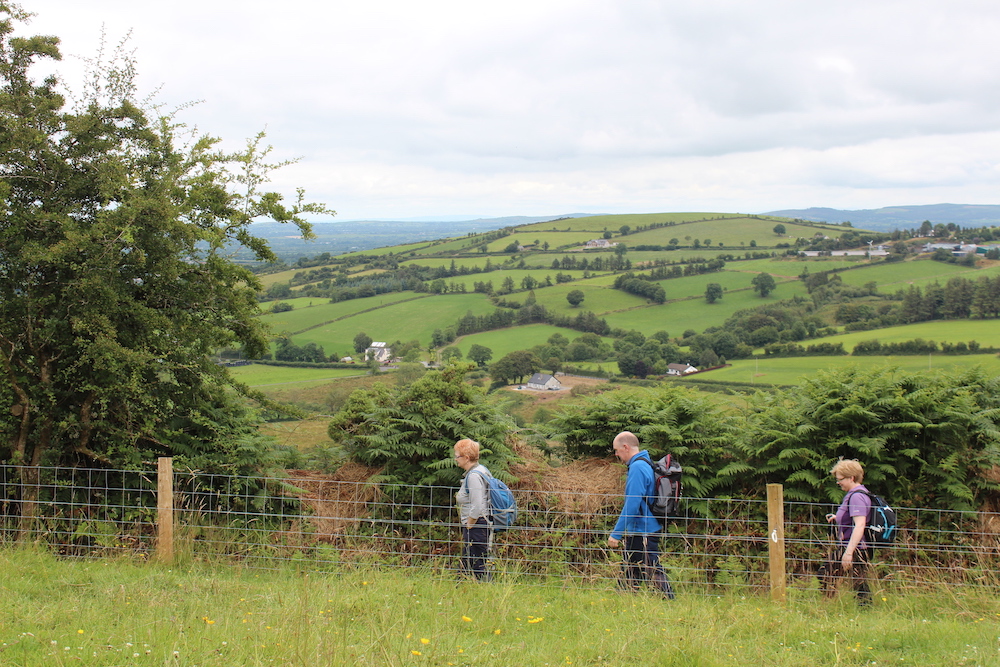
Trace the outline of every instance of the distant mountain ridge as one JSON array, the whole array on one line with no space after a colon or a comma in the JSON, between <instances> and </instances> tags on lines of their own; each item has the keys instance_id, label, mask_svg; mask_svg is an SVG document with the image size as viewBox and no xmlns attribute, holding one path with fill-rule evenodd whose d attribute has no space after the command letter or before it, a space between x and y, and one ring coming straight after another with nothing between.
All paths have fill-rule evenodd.
<instances>
[{"instance_id":1,"label":"distant mountain ridge","mask_svg":"<svg viewBox=\"0 0 1000 667\"><path fill-rule=\"evenodd\" d=\"M856 227L880 231L919 227L921 223L928 219L932 224L952 222L963 227L1000 226L1000 205L968 205L943 203L945 204L883 207L878 209L846 210L818 207L772 211L765 214L819 222L837 223L849 221Z\"/></svg>"}]
</instances>

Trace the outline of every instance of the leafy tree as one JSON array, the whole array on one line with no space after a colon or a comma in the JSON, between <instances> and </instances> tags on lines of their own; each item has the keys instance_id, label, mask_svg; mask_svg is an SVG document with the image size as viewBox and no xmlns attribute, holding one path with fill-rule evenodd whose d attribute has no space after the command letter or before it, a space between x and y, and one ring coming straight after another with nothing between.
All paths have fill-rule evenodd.
<instances>
[{"instance_id":1,"label":"leafy tree","mask_svg":"<svg viewBox=\"0 0 1000 667\"><path fill-rule=\"evenodd\" d=\"M756 292L763 298L765 298L777 287L773 277L769 273L762 272L756 276L751 280L751 284L755 292Z\"/></svg>"},{"instance_id":2,"label":"leafy tree","mask_svg":"<svg viewBox=\"0 0 1000 667\"><path fill-rule=\"evenodd\" d=\"M613 438L620 432L626 430L636 433L643 448L649 450L652 456L659 457L669 452L678 457L684 467L686 494L695 497L707 497L718 483L715 473L734 459L735 450L732 445L738 433L735 415L701 392L683 387L666 386L649 390L628 390L605 393L588 398L580 405L568 406L550 422L554 438L562 441L571 457L610 457Z\"/></svg>"},{"instance_id":3,"label":"leafy tree","mask_svg":"<svg viewBox=\"0 0 1000 667\"><path fill-rule=\"evenodd\" d=\"M276 314L279 313L292 311L294 309L293 305L286 302L277 302L272 305L271 312Z\"/></svg>"},{"instance_id":4,"label":"leafy tree","mask_svg":"<svg viewBox=\"0 0 1000 667\"><path fill-rule=\"evenodd\" d=\"M373 339L364 332L360 332L353 338L353 348L357 354L362 355L371 345Z\"/></svg>"},{"instance_id":5,"label":"leafy tree","mask_svg":"<svg viewBox=\"0 0 1000 667\"><path fill-rule=\"evenodd\" d=\"M470 361L476 363L479 368L485 368L489 361L492 359L493 353L491 349L479 344L473 344L469 350L467 357Z\"/></svg>"},{"instance_id":6,"label":"leafy tree","mask_svg":"<svg viewBox=\"0 0 1000 667\"><path fill-rule=\"evenodd\" d=\"M709 283L706 288L705 297L707 302L711 304L722 298L724 291L722 287L719 283Z\"/></svg>"},{"instance_id":7,"label":"leafy tree","mask_svg":"<svg viewBox=\"0 0 1000 667\"><path fill-rule=\"evenodd\" d=\"M460 349L454 346L450 346L443 349L441 353L441 359L444 363L448 363L453 360L457 361L461 359L463 355Z\"/></svg>"},{"instance_id":8,"label":"leafy tree","mask_svg":"<svg viewBox=\"0 0 1000 667\"><path fill-rule=\"evenodd\" d=\"M777 235L782 236L786 234L786 227L782 224L776 224L773 228L773 232Z\"/></svg>"},{"instance_id":9,"label":"leafy tree","mask_svg":"<svg viewBox=\"0 0 1000 667\"><path fill-rule=\"evenodd\" d=\"M261 134L235 155L218 152L215 138L193 136L183 144L183 127L172 117L157 117L138 99L133 77L134 63L121 51L92 63L87 85L73 108L67 108L56 77L34 80L31 70L40 61L60 59L57 37L14 37L15 25L28 17L14 5L0 2L0 207L0 362L11 397L0 417L0 433L10 460L32 466L60 463L133 466L159 455L172 455L193 466L228 465L247 472L264 460L268 449L253 432L254 421L227 388L233 384L225 369L211 362L209 354L221 347L241 346L248 358L262 356L268 343L255 299L262 285L250 271L228 259L234 245L248 247L260 261L276 260L265 241L250 234L250 222L263 218L296 224L306 238L312 233L300 214L327 210L299 199L288 207L279 194L261 191L272 169Z\"/></svg>"},{"instance_id":10,"label":"leafy tree","mask_svg":"<svg viewBox=\"0 0 1000 667\"><path fill-rule=\"evenodd\" d=\"M838 457L859 459L866 467L865 483L894 503L957 510L978 510L986 499L1000 490L1000 486L988 472L1000 463L1000 380L976 369L950 375L906 372L893 368L854 369L822 371L806 379L797 389L753 397L745 439L738 442L744 456L723 470L721 476L730 478L733 490L756 491L766 482L784 483L787 499L811 502L839 502L828 472Z\"/></svg>"},{"instance_id":11,"label":"leafy tree","mask_svg":"<svg viewBox=\"0 0 1000 667\"><path fill-rule=\"evenodd\" d=\"M463 438L470 438L480 442L482 458L496 476L509 478L505 471L514 458L512 435L516 429L513 419L488 402L483 391L464 382L465 373L472 369L471 364L456 364L439 371L430 371L407 387L391 388L378 384L371 390L357 390L352 393L344 407L333 417L328 428L329 437L342 445L350 457L367 465L382 467L382 472L371 481L387 483L435 486L455 486L462 472L454 463L452 455L454 443Z\"/></svg>"},{"instance_id":12,"label":"leafy tree","mask_svg":"<svg viewBox=\"0 0 1000 667\"><path fill-rule=\"evenodd\" d=\"M520 383L525 376L530 376L542 369L542 362L533 354L526 350L519 350L506 355L491 366L490 373L494 381L506 384L514 382Z\"/></svg>"},{"instance_id":13,"label":"leafy tree","mask_svg":"<svg viewBox=\"0 0 1000 667\"><path fill-rule=\"evenodd\" d=\"M585 295L583 291L579 290L573 290L566 294L566 298L571 306L576 307L580 305L584 301Z\"/></svg>"}]
</instances>

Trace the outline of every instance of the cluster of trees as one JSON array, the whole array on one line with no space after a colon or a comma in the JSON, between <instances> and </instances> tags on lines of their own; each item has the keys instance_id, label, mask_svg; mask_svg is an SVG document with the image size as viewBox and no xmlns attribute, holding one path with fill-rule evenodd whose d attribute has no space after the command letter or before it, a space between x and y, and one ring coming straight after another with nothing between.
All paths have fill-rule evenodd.
<instances>
[{"instance_id":1,"label":"cluster of trees","mask_svg":"<svg viewBox=\"0 0 1000 667\"><path fill-rule=\"evenodd\" d=\"M669 364L684 361L684 356L666 331L661 330L647 338L639 331L630 331L614 341L614 348L617 354L616 360L620 373L625 376L644 378L650 374L665 375ZM710 366L716 365L719 360L714 358L701 365Z\"/></svg>"},{"instance_id":2,"label":"cluster of trees","mask_svg":"<svg viewBox=\"0 0 1000 667\"><path fill-rule=\"evenodd\" d=\"M684 332L682 343L690 348L693 358L699 361L696 365L712 365L700 361L707 351L711 351L719 360L749 358L755 348L781 343L793 343L834 334L836 330L826 326L819 317L809 312L811 304L804 300L793 300L777 304L764 304L751 309L738 310L720 327L711 327L701 334L691 331Z\"/></svg>"},{"instance_id":3,"label":"cluster of trees","mask_svg":"<svg viewBox=\"0 0 1000 667\"><path fill-rule=\"evenodd\" d=\"M490 372L495 381L504 384L515 381L519 377L525 375L529 366L532 373L545 369L555 373L563 369L566 364L583 361L608 359L614 355L612 348L596 333L584 333L571 340L559 332L547 338L547 342L524 351L517 352L516 364L505 358L492 366ZM525 352L535 358L528 363L527 358L520 352ZM525 369L522 373L512 373L511 369Z\"/></svg>"},{"instance_id":4,"label":"cluster of trees","mask_svg":"<svg viewBox=\"0 0 1000 667\"><path fill-rule=\"evenodd\" d=\"M288 337L282 337L277 340L274 357L278 361L295 361L315 363L326 363L328 359L325 354L323 347L311 342L301 346L295 345ZM334 354L332 361L336 361L337 357Z\"/></svg>"},{"instance_id":5,"label":"cluster of trees","mask_svg":"<svg viewBox=\"0 0 1000 667\"><path fill-rule=\"evenodd\" d=\"M918 338L910 341L890 342L881 342L877 340L862 341L855 345L852 355L860 356L915 355L937 353L960 355L968 354L991 353L997 350L992 347L983 348L976 340L953 343L944 342L939 346L935 341Z\"/></svg>"},{"instance_id":6,"label":"cluster of trees","mask_svg":"<svg viewBox=\"0 0 1000 667\"><path fill-rule=\"evenodd\" d=\"M576 270L609 271L630 270L632 266L631 261L619 254L610 257L596 256L590 259L586 255L572 254L553 260L551 266L552 270Z\"/></svg>"},{"instance_id":7,"label":"cluster of trees","mask_svg":"<svg viewBox=\"0 0 1000 667\"><path fill-rule=\"evenodd\" d=\"M637 276L630 272L618 276L613 283L614 288L648 299L654 303L661 304L665 302L666 297L664 288L650 278L644 275Z\"/></svg>"}]
</instances>

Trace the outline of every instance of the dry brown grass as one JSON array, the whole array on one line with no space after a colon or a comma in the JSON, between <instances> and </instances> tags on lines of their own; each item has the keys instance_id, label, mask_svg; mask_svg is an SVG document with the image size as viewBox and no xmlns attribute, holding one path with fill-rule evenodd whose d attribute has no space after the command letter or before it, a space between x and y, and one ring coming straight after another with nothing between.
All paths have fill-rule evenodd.
<instances>
[{"instance_id":1,"label":"dry brown grass","mask_svg":"<svg viewBox=\"0 0 1000 667\"><path fill-rule=\"evenodd\" d=\"M307 492L301 496L302 503L312 510L311 522L314 526L321 541L326 541L341 533L368 515L370 504L377 497L378 491L377 486L366 482L381 470L349 461L332 475L309 470L291 470L287 471L294 484Z\"/></svg>"}]
</instances>

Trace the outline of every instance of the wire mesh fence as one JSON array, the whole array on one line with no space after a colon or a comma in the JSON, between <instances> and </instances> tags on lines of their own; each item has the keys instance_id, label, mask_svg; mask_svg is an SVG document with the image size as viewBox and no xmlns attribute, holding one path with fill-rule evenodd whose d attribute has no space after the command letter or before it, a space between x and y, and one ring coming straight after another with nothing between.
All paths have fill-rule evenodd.
<instances>
[{"instance_id":1,"label":"wire mesh fence","mask_svg":"<svg viewBox=\"0 0 1000 667\"><path fill-rule=\"evenodd\" d=\"M316 476L248 477L174 472L173 552L179 560L233 560L253 568L276 568L288 563L319 570L358 565L389 568L418 568L456 577L462 545L454 496L457 488L374 484L363 481L333 481ZM65 556L87 558L124 554L155 557L157 544L157 485L156 472L0 466L3 493L0 536L5 544L40 543ZM619 580L622 554L606 545L621 506L621 495L515 490L520 512L515 528L494 536L490 567L495 577L540 584L609 587ZM678 591L697 594L751 593L769 588L768 512L766 501L750 499L685 498L684 515L667 524L660 546L664 565ZM996 586L1000 555L1000 514L897 507L901 529L896 545L876 552L874 567L882 590L945 584L952 586ZM825 516L831 505L784 502L784 563L789 589L819 590L817 571L834 543Z\"/></svg>"}]
</instances>

